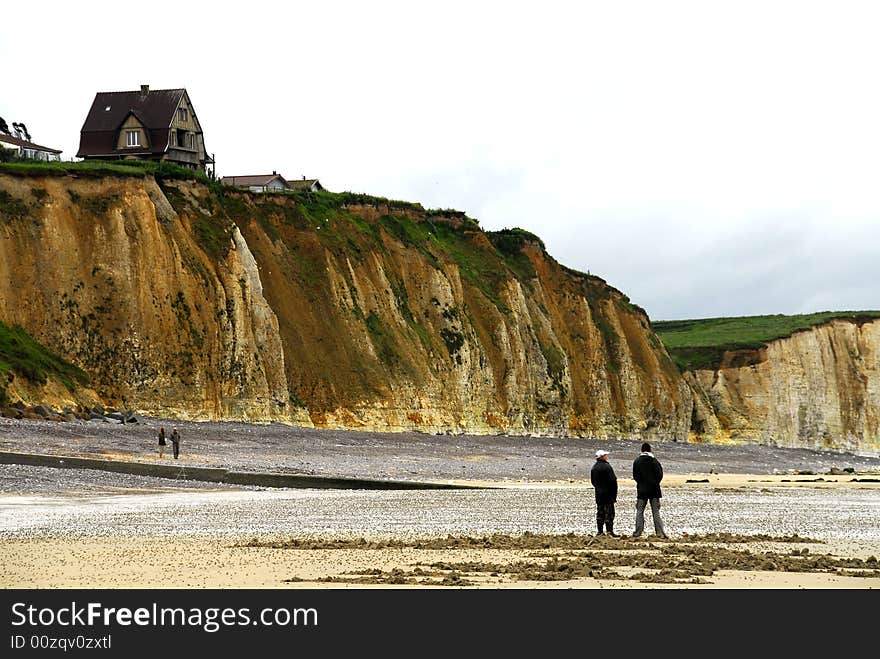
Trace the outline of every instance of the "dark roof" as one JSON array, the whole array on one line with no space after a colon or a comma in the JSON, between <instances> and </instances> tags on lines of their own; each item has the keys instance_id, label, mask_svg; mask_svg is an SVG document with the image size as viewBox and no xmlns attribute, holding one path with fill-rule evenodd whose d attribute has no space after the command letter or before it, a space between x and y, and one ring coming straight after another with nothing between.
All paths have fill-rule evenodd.
<instances>
[{"instance_id":1,"label":"dark roof","mask_svg":"<svg viewBox=\"0 0 880 659\"><path fill-rule=\"evenodd\" d=\"M289 180L288 184L293 190L297 190L310 189L314 184L319 190L323 189L318 179L303 179L301 180Z\"/></svg>"},{"instance_id":2,"label":"dark roof","mask_svg":"<svg viewBox=\"0 0 880 659\"><path fill-rule=\"evenodd\" d=\"M8 134L0 133L0 141L17 146L25 148L53 153L60 154L61 150L54 149L47 147L38 145Z\"/></svg>"},{"instance_id":3,"label":"dark roof","mask_svg":"<svg viewBox=\"0 0 880 659\"><path fill-rule=\"evenodd\" d=\"M275 174L268 174L264 175L227 176L221 177L221 183L225 185L242 186L242 187L253 186L261 186L268 185L273 179L278 179L287 185L288 183L281 175Z\"/></svg>"},{"instance_id":4,"label":"dark roof","mask_svg":"<svg viewBox=\"0 0 880 659\"><path fill-rule=\"evenodd\" d=\"M81 130L80 148L76 156L99 155L108 155L116 152L117 132L130 113L134 115L147 129L150 148L137 152L127 150L126 153L163 153L167 147L169 130L176 110L185 93L185 89L177 89L140 91L110 92L98 92Z\"/></svg>"}]
</instances>

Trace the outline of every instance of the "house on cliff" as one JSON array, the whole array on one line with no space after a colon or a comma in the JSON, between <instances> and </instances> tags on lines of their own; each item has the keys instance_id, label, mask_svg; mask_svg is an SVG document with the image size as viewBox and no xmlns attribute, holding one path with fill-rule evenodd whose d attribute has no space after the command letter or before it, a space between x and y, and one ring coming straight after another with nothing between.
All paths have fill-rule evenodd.
<instances>
[{"instance_id":1,"label":"house on cliff","mask_svg":"<svg viewBox=\"0 0 880 659\"><path fill-rule=\"evenodd\" d=\"M248 189L255 192L265 192L295 190L319 191L324 189L318 179L306 179L304 176L302 180L287 180L273 170L272 174L260 175L226 176L221 178L222 184Z\"/></svg>"},{"instance_id":2,"label":"house on cliff","mask_svg":"<svg viewBox=\"0 0 880 659\"><path fill-rule=\"evenodd\" d=\"M207 154L201 126L186 89L150 90L149 85L141 85L140 91L104 92L97 93L81 130L80 144L77 156L86 159L112 160L135 159L173 162L178 165L204 171L207 164L213 164L214 160Z\"/></svg>"},{"instance_id":3,"label":"house on cliff","mask_svg":"<svg viewBox=\"0 0 880 659\"><path fill-rule=\"evenodd\" d=\"M286 180L274 170L271 174L261 175L225 176L221 178L221 184L248 189L255 192L282 191L290 189Z\"/></svg>"},{"instance_id":4,"label":"house on cliff","mask_svg":"<svg viewBox=\"0 0 880 659\"><path fill-rule=\"evenodd\" d=\"M56 161L60 160L60 155L62 151L48 147L42 146L16 136L6 133L0 132L0 148L15 158L50 161Z\"/></svg>"},{"instance_id":5,"label":"house on cliff","mask_svg":"<svg viewBox=\"0 0 880 659\"><path fill-rule=\"evenodd\" d=\"M316 179L307 179L304 175L301 180L296 180L288 181L291 190L317 192L325 189L320 183L320 181Z\"/></svg>"}]
</instances>

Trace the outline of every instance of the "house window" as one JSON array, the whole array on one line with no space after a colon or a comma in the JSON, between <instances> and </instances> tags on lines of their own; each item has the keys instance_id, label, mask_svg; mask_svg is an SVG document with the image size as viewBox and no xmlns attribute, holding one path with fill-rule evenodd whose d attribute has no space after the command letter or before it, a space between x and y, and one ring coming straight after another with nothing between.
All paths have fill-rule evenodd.
<instances>
[{"instance_id":1,"label":"house window","mask_svg":"<svg viewBox=\"0 0 880 659\"><path fill-rule=\"evenodd\" d=\"M188 144L191 149L195 149L195 136L193 133L189 133L191 134L188 134Z\"/></svg>"},{"instance_id":2,"label":"house window","mask_svg":"<svg viewBox=\"0 0 880 659\"><path fill-rule=\"evenodd\" d=\"M139 141L140 131L138 130L126 130L126 145L129 147L140 146L140 139Z\"/></svg>"},{"instance_id":3,"label":"house window","mask_svg":"<svg viewBox=\"0 0 880 659\"><path fill-rule=\"evenodd\" d=\"M178 111L178 119L183 122L186 122L188 117L188 112L186 108L179 108Z\"/></svg>"},{"instance_id":4,"label":"house window","mask_svg":"<svg viewBox=\"0 0 880 659\"><path fill-rule=\"evenodd\" d=\"M169 135L169 145L172 146L176 146L177 143L176 138L176 132L172 130Z\"/></svg>"}]
</instances>

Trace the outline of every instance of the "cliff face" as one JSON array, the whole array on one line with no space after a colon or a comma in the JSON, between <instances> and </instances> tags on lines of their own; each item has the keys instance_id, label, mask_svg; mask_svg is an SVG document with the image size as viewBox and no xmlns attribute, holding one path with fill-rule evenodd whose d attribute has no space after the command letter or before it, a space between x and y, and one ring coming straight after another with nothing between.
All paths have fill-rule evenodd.
<instances>
[{"instance_id":1,"label":"cliff face","mask_svg":"<svg viewBox=\"0 0 880 659\"><path fill-rule=\"evenodd\" d=\"M23 210L0 225L0 317L25 328L33 337L91 373L93 390L107 403L132 406L140 411L194 417L257 419L289 418L287 388L276 322L253 279L253 260L242 241L235 241L223 259L212 259L194 238L191 218L178 217L153 179L102 179L46 178L38 180L2 177L0 187Z\"/></svg>"},{"instance_id":2,"label":"cliff face","mask_svg":"<svg viewBox=\"0 0 880 659\"><path fill-rule=\"evenodd\" d=\"M717 370L700 370L686 376L694 389L693 438L703 441L770 444L778 446L852 450L880 450L880 320L836 320L768 343L766 348L746 354L742 351L725 355L724 363Z\"/></svg>"},{"instance_id":3,"label":"cliff face","mask_svg":"<svg viewBox=\"0 0 880 659\"><path fill-rule=\"evenodd\" d=\"M685 439L690 422L691 392L650 327L644 313L602 280L566 269L549 257L538 239L523 232L483 232L464 216L364 198L259 196L184 182L139 178L16 177L0 175L0 320L21 325L36 339L91 373L93 390L108 404L124 404L141 412L192 418L278 420L319 426L450 431L571 434Z\"/></svg>"}]
</instances>

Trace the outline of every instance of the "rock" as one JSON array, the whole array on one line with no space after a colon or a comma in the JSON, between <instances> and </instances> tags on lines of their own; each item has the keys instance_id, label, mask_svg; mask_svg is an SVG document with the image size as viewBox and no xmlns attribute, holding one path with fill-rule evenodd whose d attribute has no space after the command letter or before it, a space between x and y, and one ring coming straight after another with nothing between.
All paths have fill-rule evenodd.
<instances>
[{"instance_id":1,"label":"rock","mask_svg":"<svg viewBox=\"0 0 880 659\"><path fill-rule=\"evenodd\" d=\"M829 475L841 475L847 472L845 472L845 471L836 467L832 467L828 472Z\"/></svg>"},{"instance_id":2,"label":"rock","mask_svg":"<svg viewBox=\"0 0 880 659\"><path fill-rule=\"evenodd\" d=\"M77 416L71 412L72 413L67 413L63 415L64 420L68 422L70 422L78 420Z\"/></svg>"},{"instance_id":3,"label":"rock","mask_svg":"<svg viewBox=\"0 0 880 659\"><path fill-rule=\"evenodd\" d=\"M89 420L102 420L102 421L106 420L105 418L102 414L98 414L98 413L93 412L89 414Z\"/></svg>"},{"instance_id":4,"label":"rock","mask_svg":"<svg viewBox=\"0 0 880 659\"><path fill-rule=\"evenodd\" d=\"M57 413L47 406L40 404L29 409L34 414L44 418L48 418L53 416L57 416Z\"/></svg>"},{"instance_id":5,"label":"rock","mask_svg":"<svg viewBox=\"0 0 880 659\"><path fill-rule=\"evenodd\" d=\"M815 472L810 470L795 470L795 474L798 475L815 475Z\"/></svg>"},{"instance_id":6,"label":"rock","mask_svg":"<svg viewBox=\"0 0 880 659\"><path fill-rule=\"evenodd\" d=\"M97 404L91 408L93 413L103 416L105 412L104 406L100 404Z\"/></svg>"},{"instance_id":7,"label":"rock","mask_svg":"<svg viewBox=\"0 0 880 659\"><path fill-rule=\"evenodd\" d=\"M22 410L12 407L8 408L3 408L0 412L0 416L7 418L16 419L21 419L23 415Z\"/></svg>"},{"instance_id":8,"label":"rock","mask_svg":"<svg viewBox=\"0 0 880 659\"><path fill-rule=\"evenodd\" d=\"M845 473L849 473L850 474L855 473L855 469L852 467L847 467L843 469L844 474Z\"/></svg>"},{"instance_id":9,"label":"rock","mask_svg":"<svg viewBox=\"0 0 880 659\"><path fill-rule=\"evenodd\" d=\"M118 421L123 422L124 419L122 414L116 411L112 411L104 415L106 418Z\"/></svg>"},{"instance_id":10,"label":"rock","mask_svg":"<svg viewBox=\"0 0 880 659\"><path fill-rule=\"evenodd\" d=\"M74 411L69 407L63 407L62 410L63 415L74 414Z\"/></svg>"},{"instance_id":11,"label":"rock","mask_svg":"<svg viewBox=\"0 0 880 659\"><path fill-rule=\"evenodd\" d=\"M21 401L16 401L18 402L12 403L10 407L23 411L26 409L26 405Z\"/></svg>"}]
</instances>

